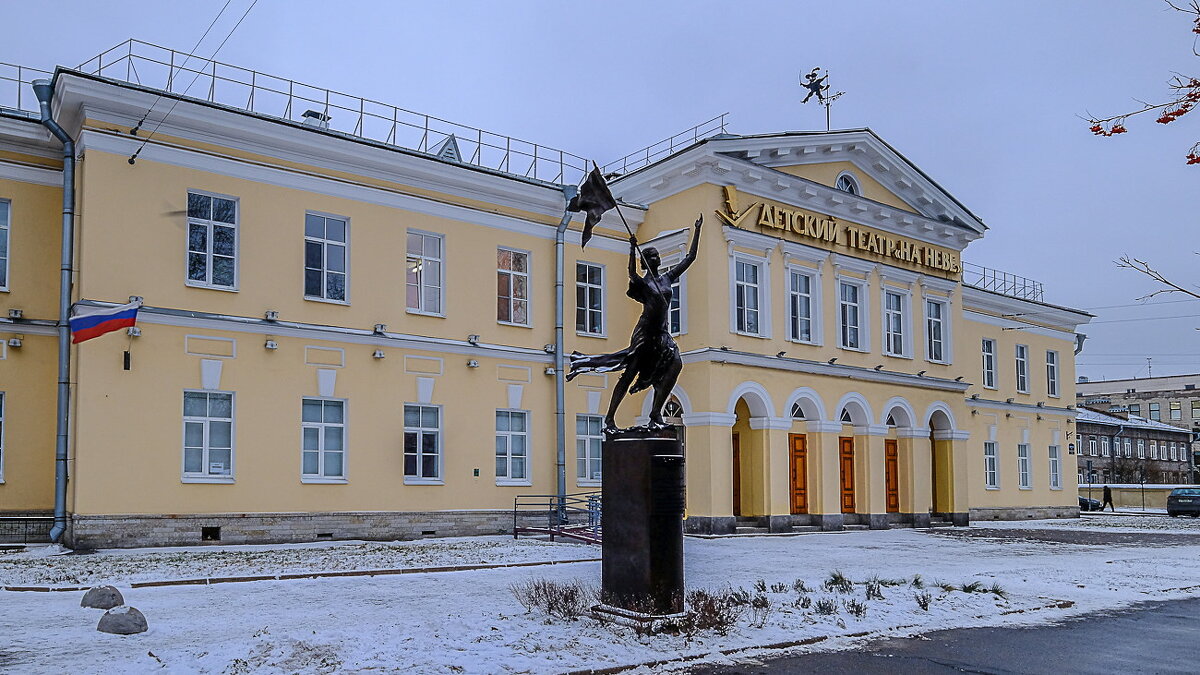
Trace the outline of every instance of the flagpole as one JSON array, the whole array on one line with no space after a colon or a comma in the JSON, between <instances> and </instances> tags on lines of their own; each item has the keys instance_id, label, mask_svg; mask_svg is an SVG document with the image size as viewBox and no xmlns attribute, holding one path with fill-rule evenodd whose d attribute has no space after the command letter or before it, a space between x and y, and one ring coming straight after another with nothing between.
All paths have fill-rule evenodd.
<instances>
[{"instance_id":1,"label":"flagpole","mask_svg":"<svg viewBox=\"0 0 1200 675\"><path fill-rule=\"evenodd\" d=\"M645 257L636 241L636 236L632 231L625 218L620 208L619 203L614 197L614 206L632 240L633 245L644 265L648 268ZM597 163L593 159L593 165L596 170L599 171ZM605 186L607 190L607 184L605 181Z\"/></svg>"}]
</instances>

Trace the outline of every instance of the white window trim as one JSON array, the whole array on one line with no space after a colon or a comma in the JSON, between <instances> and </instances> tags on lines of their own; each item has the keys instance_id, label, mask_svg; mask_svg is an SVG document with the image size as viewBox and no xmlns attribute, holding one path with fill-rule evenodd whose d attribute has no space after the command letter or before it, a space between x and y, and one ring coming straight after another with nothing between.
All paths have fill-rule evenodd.
<instances>
[{"instance_id":1,"label":"white window trim","mask_svg":"<svg viewBox=\"0 0 1200 675\"><path fill-rule=\"evenodd\" d=\"M770 262L768 257L762 257L734 250L730 257L729 270L730 288L730 332L735 334L759 338L770 338L772 333L771 319L770 280ZM738 261L758 267L759 323L760 332L756 333L738 330L737 325L737 306L736 297L737 289L736 268Z\"/></svg>"},{"instance_id":2,"label":"white window trim","mask_svg":"<svg viewBox=\"0 0 1200 675\"><path fill-rule=\"evenodd\" d=\"M575 283L576 293L576 312L578 312L578 289L581 285L577 277L578 265L586 265L599 268L600 272L600 330L597 334L579 330L576 323L576 335L583 337L607 339L608 316L607 307L607 291L608 275L607 266L601 263L582 260L576 260L576 279ZM593 287L589 284L583 284L587 287Z\"/></svg>"},{"instance_id":3,"label":"white window trim","mask_svg":"<svg viewBox=\"0 0 1200 675\"><path fill-rule=\"evenodd\" d=\"M1019 344L1014 346L1014 364L1017 376L1015 384L1017 393L1029 394L1030 390L1029 353L1029 349L1028 345ZM1022 373L1025 381L1023 389L1021 386L1021 379ZM1024 351L1024 357L1020 356L1022 348ZM1021 368L1022 363L1024 367Z\"/></svg>"},{"instance_id":4,"label":"white window trim","mask_svg":"<svg viewBox=\"0 0 1200 675\"><path fill-rule=\"evenodd\" d=\"M911 306L912 292L908 289L881 284L881 352L884 356L913 360L913 343L912 310ZM901 296L901 345L903 353L891 353L886 351L888 326L886 320L887 310L886 296L890 293Z\"/></svg>"},{"instance_id":5,"label":"white window trim","mask_svg":"<svg viewBox=\"0 0 1200 675\"><path fill-rule=\"evenodd\" d=\"M677 336L688 333L687 312L687 275L685 274L680 277L675 282L679 289L679 331L670 334ZM681 262L684 254L673 255L662 259L662 266L672 267ZM670 310L668 307L668 328L670 319L669 314Z\"/></svg>"},{"instance_id":6,"label":"white window trim","mask_svg":"<svg viewBox=\"0 0 1200 675\"><path fill-rule=\"evenodd\" d=\"M7 204L8 221L0 223L0 235L4 238L6 254L4 258L6 265L6 272L4 278L0 280L0 292L10 292L10 281L12 277L12 251L11 230L13 215L11 199L0 199L0 204ZM0 473L0 483L2 483L2 473Z\"/></svg>"},{"instance_id":7,"label":"white window trim","mask_svg":"<svg viewBox=\"0 0 1200 675\"><path fill-rule=\"evenodd\" d=\"M526 256L526 272L518 272L511 270L501 270L496 262L494 266L497 273L506 272L512 275L524 275L526 279L526 298L527 310L526 315L527 323L519 323L511 321L506 321L496 318L497 324L531 329L533 321L533 310L534 306L533 299L534 291L532 282L533 262L533 255L531 251L505 246L498 246L496 250L522 254Z\"/></svg>"},{"instance_id":8,"label":"white window trim","mask_svg":"<svg viewBox=\"0 0 1200 675\"><path fill-rule=\"evenodd\" d=\"M1124 442L1125 452L1124 456L1127 458L1132 458L1132 446L1131 439L1126 438Z\"/></svg>"},{"instance_id":9,"label":"white window trim","mask_svg":"<svg viewBox=\"0 0 1200 675\"><path fill-rule=\"evenodd\" d=\"M401 406L402 423L405 406L431 407L438 409L437 446L437 478L425 478L418 476L409 476L404 473L405 453L403 435L411 429L405 424L403 428L400 451L401 459L401 472L404 485L444 485L444 437L446 424L443 406L439 404L421 403L406 401ZM422 427L415 430L420 431L426 430ZM420 470L420 462L418 461L417 469Z\"/></svg>"},{"instance_id":10,"label":"white window trim","mask_svg":"<svg viewBox=\"0 0 1200 675\"><path fill-rule=\"evenodd\" d=\"M785 290L787 306L787 315L786 340L793 343L819 346L823 345L823 305L822 274L820 269L799 265L789 264L784 267L786 281ZM811 331L812 339L807 341L793 338L791 334L791 276L794 272L809 277L811 324Z\"/></svg>"},{"instance_id":11,"label":"white window trim","mask_svg":"<svg viewBox=\"0 0 1200 675\"><path fill-rule=\"evenodd\" d=\"M1061 447L1057 445L1050 445L1048 448L1048 469L1049 473L1048 477L1049 487L1052 490L1059 491L1063 490L1062 470L1062 458Z\"/></svg>"},{"instance_id":12,"label":"white window trim","mask_svg":"<svg viewBox=\"0 0 1200 675\"><path fill-rule=\"evenodd\" d=\"M1053 398L1061 398L1061 359L1058 350L1046 350L1047 390L1047 396ZM1051 366L1053 369L1053 377L1051 377ZM1051 356L1053 353L1053 365L1051 362Z\"/></svg>"},{"instance_id":13,"label":"white window trim","mask_svg":"<svg viewBox=\"0 0 1200 675\"><path fill-rule=\"evenodd\" d=\"M231 391L196 389L183 389L184 396L188 393L219 394L229 394L231 398L230 436L230 471L228 476L222 476L206 474L189 474L184 472L186 448L186 422L190 419L194 421L204 420L206 440L208 434L207 421L215 418L189 418L186 414L181 416L181 438L180 453L181 483L188 484L232 484L236 482L236 463L237 459L236 442L236 393ZM186 405L182 397L181 404ZM204 466L209 463L204 461ZM210 448L204 447L206 451Z\"/></svg>"},{"instance_id":14,"label":"white window trim","mask_svg":"<svg viewBox=\"0 0 1200 675\"><path fill-rule=\"evenodd\" d=\"M983 382L981 385L986 389L997 390L999 385L998 376L997 362L998 354L998 344L997 340L990 338L982 338L981 345L981 357L983 361ZM992 383L991 385L986 384L989 369L987 367L987 359L988 353L983 351L982 343L990 343L992 350L990 354L991 358L991 366L990 370Z\"/></svg>"},{"instance_id":15,"label":"white window trim","mask_svg":"<svg viewBox=\"0 0 1200 675\"><path fill-rule=\"evenodd\" d=\"M1098 444L1097 439L1094 437L1088 440L1088 454L1093 457L1098 456L1097 451Z\"/></svg>"},{"instance_id":16,"label":"white window trim","mask_svg":"<svg viewBox=\"0 0 1200 675\"><path fill-rule=\"evenodd\" d=\"M186 224L183 240L184 260L184 286L228 292L240 292L240 268L241 254L240 237L242 228L240 223L242 211L238 197L203 190L187 188L185 194L184 216ZM234 284L228 287L194 280L188 278L188 265L190 249L190 225L193 219L187 215L187 195L192 193L219 199L231 200L235 203L234 234ZM208 237L211 249L212 233L210 228ZM211 276L211 259L210 255L209 266L209 276ZM216 222L211 220L205 221L210 224ZM221 225L229 225L227 222Z\"/></svg>"},{"instance_id":17,"label":"white window trim","mask_svg":"<svg viewBox=\"0 0 1200 675\"><path fill-rule=\"evenodd\" d=\"M923 294L923 309L925 333L925 360L931 363L946 365L953 364L952 323L950 313L952 304L950 298L935 295ZM942 309L942 315L940 319L942 338L942 359L933 359L931 353L931 344L929 332L929 322L928 303L934 303L940 305Z\"/></svg>"},{"instance_id":18,"label":"white window trim","mask_svg":"<svg viewBox=\"0 0 1200 675\"><path fill-rule=\"evenodd\" d=\"M523 487L532 485L531 471L532 457L532 441L531 424L532 416L530 410L509 408L497 408L496 412L520 413L525 416L526 428L524 434L526 441L526 479L515 479L495 476L495 485L500 487L513 486L519 486ZM495 424L493 421L493 434L502 433L494 428ZM511 468L511 446L510 444L509 462ZM493 458L496 457L493 444ZM514 432L503 432L509 434Z\"/></svg>"},{"instance_id":19,"label":"white window trim","mask_svg":"<svg viewBox=\"0 0 1200 675\"><path fill-rule=\"evenodd\" d=\"M984 468L985 490L1000 490L999 443L992 441L984 441ZM993 480L989 482L989 471L988 467L989 459L991 460L992 467L991 471ZM992 452L988 454L989 446Z\"/></svg>"},{"instance_id":20,"label":"white window trim","mask_svg":"<svg viewBox=\"0 0 1200 675\"><path fill-rule=\"evenodd\" d=\"M1018 488L1021 490L1032 490L1032 459L1030 455L1031 444L1023 443L1017 444L1018 482ZM1024 449L1024 456L1022 456L1022 449Z\"/></svg>"},{"instance_id":21,"label":"white window trim","mask_svg":"<svg viewBox=\"0 0 1200 675\"><path fill-rule=\"evenodd\" d=\"M597 487L602 485L602 479L596 479L588 477L580 477L578 474L578 445L576 445L576 485L582 487ZM603 416L598 414L586 414L580 413L576 415L577 421L577 425L579 417L596 418L603 420ZM603 430L598 437L589 435L580 436L577 432L575 436L577 440L581 438L592 439L599 438L603 443ZM586 454L586 445L584 458L585 468L590 464L590 456Z\"/></svg>"},{"instance_id":22,"label":"white window trim","mask_svg":"<svg viewBox=\"0 0 1200 675\"><path fill-rule=\"evenodd\" d=\"M407 298L405 302L406 313L411 314L444 318L445 316L447 294L446 289L447 277L446 273L447 253L445 235L413 228L407 228L405 235L405 253L406 263L411 254L407 252L407 243L408 235L415 234L423 236L436 238L440 240L441 258L431 258L422 254L420 258L424 260L436 260L440 263L439 276L439 286L440 296L439 301L442 311L435 312L407 307ZM423 306L424 302L424 286L418 288L418 300ZM405 292L407 295L407 268L406 266Z\"/></svg>"},{"instance_id":23,"label":"white window trim","mask_svg":"<svg viewBox=\"0 0 1200 675\"><path fill-rule=\"evenodd\" d=\"M1137 459L1146 459L1146 454L1145 439L1137 439Z\"/></svg>"},{"instance_id":24,"label":"white window trim","mask_svg":"<svg viewBox=\"0 0 1200 675\"><path fill-rule=\"evenodd\" d=\"M1149 448L1150 452L1149 455L1150 459L1156 460L1159 459L1158 445L1157 441L1152 439L1149 443Z\"/></svg>"},{"instance_id":25,"label":"white window trim","mask_svg":"<svg viewBox=\"0 0 1200 675\"><path fill-rule=\"evenodd\" d=\"M839 349L864 353L870 353L870 316L868 286L868 280L839 274L836 277L836 293L835 291L837 326L837 344ZM860 347L854 347L844 345L842 339L841 287L843 283L858 286L859 308L859 331Z\"/></svg>"},{"instance_id":26,"label":"white window trim","mask_svg":"<svg viewBox=\"0 0 1200 675\"><path fill-rule=\"evenodd\" d=\"M348 399L339 398L312 396L302 396L301 401L301 423L300 470L301 484L347 484L349 480L349 472L348 459L349 451L348 432L349 428L348 411ZM303 422L303 404L305 400L324 401L332 401L342 403L342 457L342 475L338 477L326 477L322 475L306 475L303 471L303 430L306 425L311 425L321 429L321 444L323 448L324 426L338 426L332 423ZM319 457L318 466L322 469L323 457ZM318 454L324 454L322 448Z\"/></svg>"},{"instance_id":27,"label":"white window trim","mask_svg":"<svg viewBox=\"0 0 1200 675\"><path fill-rule=\"evenodd\" d=\"M304 239L306 243L309 240L321 242L323 246L330 242L343 245L345 249L345 299L341 300L326 298L322 296L314 296L304 293L304 274L305 266L301 265L301 288L304 300L309 301L349 306L351 302L351 262L350 258L351 252L351 225L350 218L345 216L311 210L306 210L305 215L311 215L343 221L345 224L346 242L337 242L324 238L309 237L305 231ZM328 258L323 252L323 260L322 293L326 291L324 275L328 272L327 265Z\"/></svg>"}]
</instances>

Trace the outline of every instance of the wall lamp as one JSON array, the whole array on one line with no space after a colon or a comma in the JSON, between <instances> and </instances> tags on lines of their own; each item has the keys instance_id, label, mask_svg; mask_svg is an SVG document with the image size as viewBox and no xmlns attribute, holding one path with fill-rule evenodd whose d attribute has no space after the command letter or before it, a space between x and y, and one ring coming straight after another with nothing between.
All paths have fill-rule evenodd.
<instances>
[{"instance_id":1,"label":"wall lamp","mask_svg":"<svg viewBox=\"0 0 1200 675\"><path fill-rule=\"evenodd\" d=\"M23 336L16 336L7 340L7 345L12 348L20 348L23 343Z\"/></svg>"},{"instance_id":2,"label":"wall lamp","mask_svg":"<svg viewBox=\"0 0 1200 675\"><path fill-rule=\"evenodd\" d=\"M8 310L8 318L15 320L19 320L23 318L23 310L14 308Z\"/></svg>"},{"instance_id":3,"label":"wall lamp","mask_svg":"<svg viewBox=\"0 0 1200 675\"><path fill-rule=\"evenodd\" d=\"M831 365L835 363L838 359L838 357L833 357L829 359L827 363Z\"/></svg>"},{"instance_id":4,"label":"wall lamp","mask_svg":"<svg viewBox=\"0 0 1200 675\"><path fill-rule=\"evenodd\" d=\"M472 368L476 368L480 367L479 362L475 359L471 359L466 362L467 367Z\"/></svg>"},{"instance_id":5,"label":"wall lamp","mask_svg":"<svg viewBox=\"0 0 1200 675\"><path fill-rule=\"evenodd\" d=\"M874 369L877 373L878 372L882 370L884 366L881 364L876 366L875 365Z\"/></svg>"},{"instance_id":6,"label":"wall lamp","mask_svg":"<svg viewBox=\"0 0 1200 675\"><path fill-rule=\"evenodd\" d=\"M373 358L378 359L382 359L386 357L385 352L381 349L376 349L373 353Z\"/></svg>"},{"instance_id":7,"label":"wall lamp","mask_svg":"<svg viewBox=\"0 0 1200 675\"><path fill-rule=\"evenodd\" d=\"M135 326L127 327L126 334L130 337L139 337L142 335L140 327Z\"/></svg>"},{"instance_id":8,"label":"wall lamp","mask_svg":"<svg viewBox=\"0 0 1200 675\"><path fill-rule=\"evenodd\" d=\"M479 342L480 336L477 334L469 334L467 337L467 342L473 346L477 346Z\"/></svg>"},{"instance_id":9,"label":"wall lamp","mask_svg":"<svg viewBox=\"0 0 1200 675\"><path fill-rule=\"evenodd\" d=\"M278 349L278 343L274 340L267 340L264 344L265 349L274 350Z\"/></svg>"},{"instance_id":10,"label":"wall lamp","mask_svg":"<svg viewBox=\"0 0 1200 675\"><path fill-rule=\"evenodd\" d=\"M268 321L277 321L279 318L279 312L276 310L266 310L264 313L264 319Z\"/></svg>"},{"instance_id":11,"label":"wall lamp","mask_svg":"<svg viewBox=\"0 0 1200 675\"><path fill-rule=\"evenodd\" d=\"M924 376L927 371L925 370L919 370L916 375L919 377L924 377Z\"/></svg>"},{"instance_id":12,"label":"wall lamp","mask_svg":"<svg viewBox=\"0 0 1200 675\"><path fill-rule=\"evenodd\" d=\"M376 334L382 335L386 333L388 329L387 324L378 323L374 325L373 332Z\"/></svg>"}]
</instances>

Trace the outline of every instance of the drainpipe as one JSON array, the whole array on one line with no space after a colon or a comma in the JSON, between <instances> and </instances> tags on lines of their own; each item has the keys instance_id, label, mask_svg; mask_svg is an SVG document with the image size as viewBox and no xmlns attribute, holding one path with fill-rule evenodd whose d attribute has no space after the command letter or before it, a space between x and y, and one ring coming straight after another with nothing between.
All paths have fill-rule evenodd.
<instances>
[{"instance_id":1,"label":"drainpipe","mask_svg":"<svg viewBox=\"0 0 1200 675\"><path fill-rule=\"evenodd\" d=\"M59 543L66 528L66 491L68 476L68 439L70 392L69 386L70 354L69 314L71 306L72 289L75 185L75 142L52 117L50 107L53 94L53 83L49 80L42 79L31 82L40 106L41 123L63 144L63 200L58 331L57 429L55 459L55 491L54 524L50 532L51 542Z\"/></svg>"},{"instance_id":2,"label":"drainpipe","mask_svg":"<svg viewBox=\"0 0 1200 675\"><path fill-rule=\"evenodd\" d=\"M572 218L570 210L565 212L556 230L555 243L555 332L554 355L556 404L556 469L559 521L565 516L566 470L565 376L564 367L564 264L565 233ZM562 191L567 204L577 193L577 187L573 185L562 186Z\"/></svg>"}]
</instances>

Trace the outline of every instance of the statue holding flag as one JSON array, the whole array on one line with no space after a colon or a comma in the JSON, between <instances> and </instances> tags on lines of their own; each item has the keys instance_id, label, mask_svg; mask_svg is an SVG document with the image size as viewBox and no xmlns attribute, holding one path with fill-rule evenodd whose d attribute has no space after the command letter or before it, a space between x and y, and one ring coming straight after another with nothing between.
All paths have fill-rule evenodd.
<instances>
[{"instance_id":1,"label":"statue holding flag","mask_svg":"<svg viewBox=\"0 0 1200 675\"><path fill-rule=\"evenodd\" d=\"M652 247L641 251L628 225L630 247L628 263L629 286L626 294L643 305L643 309L627 348L610 354L588 355L572 352L568 381L582 373L623 371L614 389L604 423L606 433L616 432L615 413L626 394L653 388L654 395L647 428L656 431L668 427L662 417L662 410L683 368L680 353L669 331L669 313L673 295L672 286L696 259L703 218L702 214L696 221L689 251L681 262L663 271L658 251ZM588 212L581 244L586 245L594 226L604 212L613 207L620 211L599 170L595 168L584 182L579 193L568 206L568 210ZM640 253L645 273L638 275L637 262Z\"/></svg>"}]
</instances>

